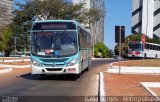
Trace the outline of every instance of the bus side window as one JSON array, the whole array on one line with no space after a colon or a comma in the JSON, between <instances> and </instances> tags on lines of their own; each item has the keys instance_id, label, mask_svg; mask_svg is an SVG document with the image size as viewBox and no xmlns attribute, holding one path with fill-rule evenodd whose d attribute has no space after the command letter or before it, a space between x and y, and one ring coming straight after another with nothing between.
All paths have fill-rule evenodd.
<instances>
[{"instance_id":1,"label":"bus side window","mask_svg":"<svg viewBox=\"0 0 160 102\"><path fill-rule=\"evenodd\" d=\"M156 50L158 50L158 46L156 44Z\"/></svg>"},{"instance_id":2,"label":"bus side window","mask_svg":"<svg viewBox=\"0 0 160 102\"><path fill-rule=\"evenodd\" d=\"M152 45L151 44L149 47L152 51L153 49Z\"/></svg>"},{"instance_id":3,"label":"bus side window","mask_svg":"<svg viewBox=\"0 0 160 102\"><path fill-rule=\"evenodd\" d=\"M145 49L147 49L147 44L145 44Z\"/></svg>"},{"instance_id":4,"label":"bus side window","mask_svg":"<svg viewBox=\"0 0 160 102\"><path fill-rule=\"evenodd\" d=\"M154 44L153 46L153 50L156 50L156 46Z\"/></svg>"},{"instance_id":5,"label":"bus side window","mask_svg":"<svg viewBox=\"0 0 160 102\"><path fill-rule=\"evenodd\" d=\"M147 45L147 49L150 49L150 47L148 43Z\"/></svg>"}]
</instances>

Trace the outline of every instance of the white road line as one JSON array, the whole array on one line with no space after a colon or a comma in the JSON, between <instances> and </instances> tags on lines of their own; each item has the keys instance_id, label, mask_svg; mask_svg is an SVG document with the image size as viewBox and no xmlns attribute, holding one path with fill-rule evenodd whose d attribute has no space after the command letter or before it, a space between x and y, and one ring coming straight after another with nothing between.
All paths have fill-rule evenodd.
<instances>
[{"instance_id":1,"label":"white road line","mask_svg":"<svg viewBox=\"0 0 160 102\"><path fill-rule=\"evenodd\" d=\"M102 99L106 94L105 95L104 85L104 76L102 72L100 72L100 100L104 100Z\"/></svg>"},{"instance_id":2,"label":"white road line","mask_svg":"<svg viewBox=\"0 0 160 102\"><path fill-rule=\"evenodd\" d=\"M12 65L0 64L0 66L6 67L19 68L30 68L31 67L30 63L29 65Z\"/></svg>"},{"instance_id":3,"label":"white road line","mask_svg":"<svg viewBox=\"0 0 160 102\"><path fill-rule=\"evenodd\" d=\"M152 91L149 87L156 87L160 87L159 84L160 86L160 83L156 83L152 82L154 83L148 82L140 82L141 85L151 94L155 97L156 97L157 100L160 101L160 99L158 95Z\"/></svg>"},{"instance_id":4,"label":"white road line","mask_svg":"<svg viewBox=\"0 0 160 102\"><path fill-rule=\"evenodd\" d=\"M0 70L0 73L6 73L12 71L12 68L7 68Z\"/></svg>"}]
</instances>

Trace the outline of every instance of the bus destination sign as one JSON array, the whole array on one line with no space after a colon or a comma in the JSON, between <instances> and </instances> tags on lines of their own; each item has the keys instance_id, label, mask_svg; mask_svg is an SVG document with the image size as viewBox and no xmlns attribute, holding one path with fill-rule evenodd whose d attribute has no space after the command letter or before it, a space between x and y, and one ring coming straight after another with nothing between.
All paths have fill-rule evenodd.
<instances>
[{"instance_id":1,"label":"bus destination sign","mask_svg":"<svg viewBox=\"0 0 160 102\"><path fill-rule=\"evenodd\" d=\"M66 24L55 24L57 25L53 24L45 24L47 25L43 24L45 25L41 25L41 29L66 29L67 28Z\"/></svg>"},{"instance_id":2,"label":"bus destination sign","mask_svg":"<svg viewBox=\"0 0 160 102\"><path fill-rule=\"evenodd\" d=\"M63 29L70 30L75 30L76 28L76 24L73 22L42 22L44 23L39 22L37 24L36 22L33 26L33 30L65 30Z\"/></svg>"}]
</instances>

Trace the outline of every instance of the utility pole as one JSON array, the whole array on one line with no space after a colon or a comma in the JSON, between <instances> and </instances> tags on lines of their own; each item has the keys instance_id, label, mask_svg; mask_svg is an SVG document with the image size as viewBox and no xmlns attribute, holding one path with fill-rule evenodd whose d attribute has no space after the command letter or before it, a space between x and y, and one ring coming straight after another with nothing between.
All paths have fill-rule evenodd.
<instances>
[{"instance_id":1,"label":"utility pole","mask_svg":"<svg viewBox=\"0 0 160 102\"><path fill-rule=\"evenodd\" d=\"M95 39L94 41L94 36L92 36L92 41L93 47L92 52L93 50L92 54L94 58L94 43Z\"/></svg>"},{"instance_id":2,"label":"utility pole","mask_svg":"<svg viewBox=\"0 0 160 102\"><path fill-rule=\"evenodd\" d=\"M15 62L16 60L16 51L17 49L16 47L17 39L16 35L14 39L15 43Z\"/></svg>"},{"instance_id":3,"label":"utility pole","mask_svg":"<svg viewBox=\"0 0 160 102\"><path fill-rule=\"evenodd\" d=\"M125 26L115 26L115 42L119 44L119 55L118 59L119 67L119 75L121 72L121 67L120 63L121 59L121 42L122 44L125 40Z\"/></svg>"},{"instance_id":4,"label":"utility pole","mask_svg":"<svg viewBox=\"0 0 160 102\"><path fill-rule=\"evenodd\" d=\"M121 72L121 67L120 63L121 59L120 61L121 53L121 27L120 25L119 32L119 75Z\"/></svg>"}]
</instances>

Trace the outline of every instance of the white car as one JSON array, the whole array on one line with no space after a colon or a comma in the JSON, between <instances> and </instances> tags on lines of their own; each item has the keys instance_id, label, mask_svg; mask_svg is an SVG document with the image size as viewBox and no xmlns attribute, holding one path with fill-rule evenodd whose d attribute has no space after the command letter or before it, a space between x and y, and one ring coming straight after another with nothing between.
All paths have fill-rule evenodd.
<instances>
[{"instance_id":1,"label":"white car","mask_svg":"<svg viewBox=\"0 0 160 102\"><path fill-rule=\"evenodd\" d=\"M4 54L0 53L0 57L3 57Z\"/></svg>"}]
</instances>

